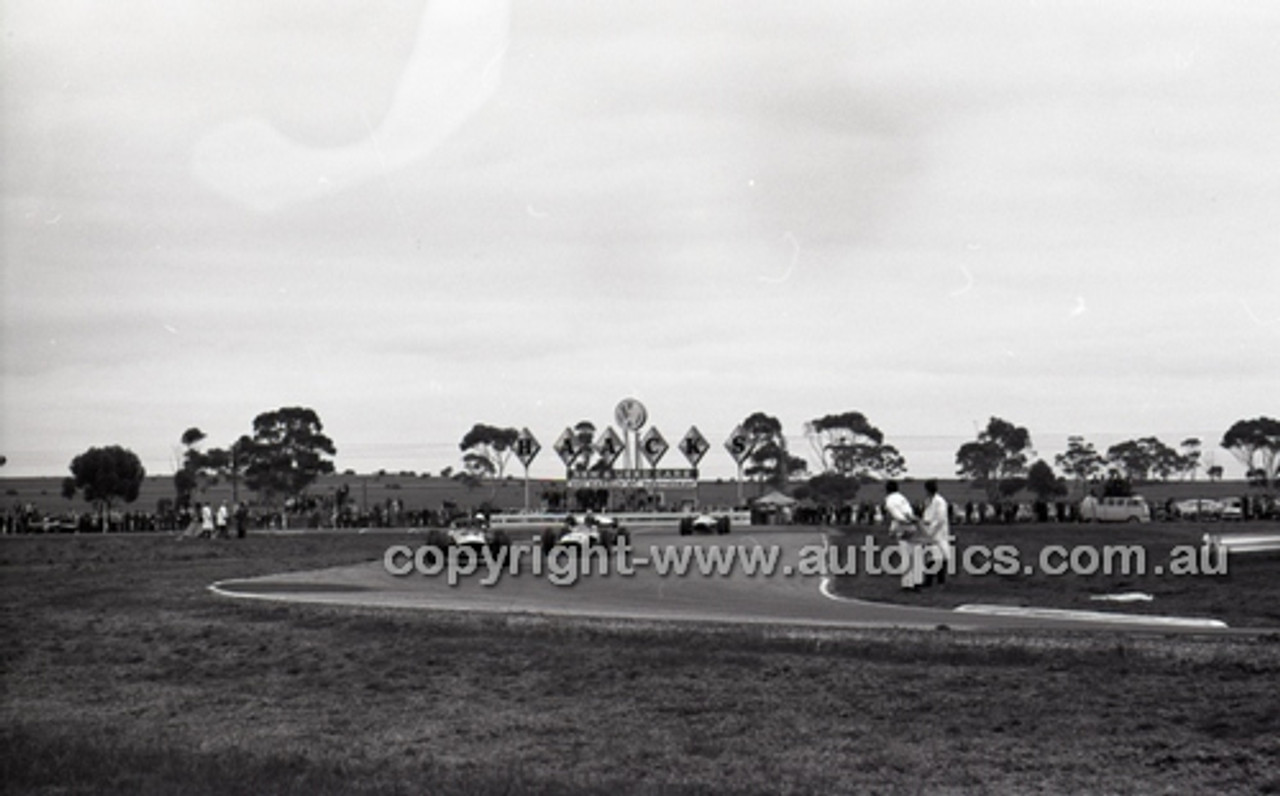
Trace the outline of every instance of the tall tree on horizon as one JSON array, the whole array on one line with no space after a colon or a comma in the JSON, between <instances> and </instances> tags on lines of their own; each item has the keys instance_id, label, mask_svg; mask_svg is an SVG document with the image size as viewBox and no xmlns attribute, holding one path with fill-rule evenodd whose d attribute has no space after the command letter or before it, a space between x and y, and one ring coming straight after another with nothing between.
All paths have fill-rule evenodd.
<instances>
[{"instance_id":1,"label":"tall tree on horizon","mask_svg":"<svg viewBox=\"0 0 1280 796\"><path fill-rule=\"evenodd\" d=\"M1067 489L1061 478L1056 475L1050 465L1042 459L1038 459L1029 468L1027 478L1026 487L1042 501L1048 501L1052 498L1067 494Z\"/></svg>"},{"instance_id":2,"label":"tall tree on horizon","mask_svg":"<svg viewBox=\"0 0 1280 796\"><path fill-rule=\"evenodd\" d=\"M1080 485L1082 496L1087 483L1101 477L1105 470L1105 461L1091 443L1086 442L1082 436L1074 435L1068 437L1068 446L1066 451L1055 456L1054 462L1065 475L1075 478Z\"/></svg>"},{"instance_id":3,"label":"tall tree on horizon","mask_svg":"<svg viewBox=\"0 0 1280 796\"><path fill-rule=\"evenodd\" d=\"M477 422L464 436L459 444L459 448L464 454L464 465L469 471L482 478L493 476L500 480L505 474L505 469L513 454L513 448L520 432L514 428L501 428Z\"/></svg>"},{"instance_id":4,"label":"tall tree on horizon","mask_svg":"<svg viewBox=\"0 0 1280 796\"><path fill-rule=\"evenodd\" d=\"M756 478L762 486L767 483L777 487L783 487L792 476L807 469L807 463L804 459L790 454L780 419L762 412L758 411L745 418L741 425L748 437L750 452L743 472L746 476Z\"/></svg>"},{"instance_id":5,"label":"tall tree on horizon","mask_svg":"<svg viewBox=\"0 0 1280 796\"><path fill-rule=\"evenodd\" d=\"M188 505L192 495L199 486L200 462L201 453L199 445L207 436L202 430L193 426L185 430L179 439L184 450L180 463L173 476L177 505L182 506Z\"/></svg>"},{"instance_id":6,"label":"tall tree on horizon","mask_svg":"<svg viewBox=\"0 0 1280 796\"><path fill-rule=\"evenodd\" d=\"M283 407L257 415L253 422L253 434L247 455L245 478L247 486L272 500L279 493L293 498L301 495L319 475L333 473L335 464L324 455L336 455L336 449L331 439L323 434L323 426L314 409L299 407Z\"/></svg>"},{"instance_id":7,"label":"tall tree on horizon","mask_svg":"<svg viewBox=\"0 0 1280 796\"><path fill-rule=\"evenodd\" d=\"M1247 420L1238 420L1225 432L1220 445L1232 453L1246 469L1246 476L1266 487L1269 492L1274 491L1277 475L1277 463L1280 458L1280 420L1265 416Z\"/></svg>"},{"instance_id":8,"label":"tall tree on horizon","mask_svg":"<svg viewBox=\"0 0 1280 796\"><path fill-rule=\"evenodd\" d=\"M1202 440L1191 436L1180 443L1180 447L1182 451L1183 471L1184 477L1188 475L1192 481L1196 480L1196 474L1200 466Z\"/></svg>"},{"instance_id":9,"label":"tall tree on horizon","mask_svg":"<svg viewBox=\"0 0 1280 796\"><path fill-rule=\"evenodd\" d=\"M70 465L71 476L63 480L62 495L69 499L79 492L100 512L102 532L108 530L110 509L117 499L131 504L138 498L146 473L138 456L132 451L116 445L99 448L94 446L73 459Z\"/></svg>"},{"instance_id":10,"label":"tall tree on horizon","mask_svg":"<svg viewBox=\"0 0 1280 796\"><path fill-rule=\"evenodd\" d=\"M818 457L824 473L834 473L857 478L887 478L896 476L905 471L905 460L894 446L884 444L884 434L860 412L851 411L836 415L827 415L805 423L805 434Z\"/></svg>"},{"instance_id":11,"label":"tall tree on horizon","mask_svg":"<svg viewBox=\"0 0 1280 796\"><path fill-rule=\"evenodd\" d=\"M1133 483L1140 483L1150 480L1153 475L1166 481L1170 475L1185 470L1184 460L1176 451L1153 436L1132 440L1126 440L1108 448L1106 458Z\"/></svg>"},{"instance_id":12,"label":"tall tree on horizon","mask_svg":"<svg viewBox=\"0 0 1280 796\"><path fill-rule=\"evenodd\" d=\"M987 427L979 433L976 440L962 445L956 453L957 473L985 491L991 503L1015 493L1025 485L1029 454L1033 455L1030 433L1025 427L1017 426L994 415L989 420Z\"/></svg>"}]
</instances>

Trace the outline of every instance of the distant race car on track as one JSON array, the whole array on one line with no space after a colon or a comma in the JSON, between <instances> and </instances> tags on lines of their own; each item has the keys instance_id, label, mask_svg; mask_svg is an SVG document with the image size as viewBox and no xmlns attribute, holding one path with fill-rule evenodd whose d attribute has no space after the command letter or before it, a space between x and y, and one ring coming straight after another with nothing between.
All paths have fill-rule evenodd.
<instances>
[{"instance_id":1,"label":"distant race car on track","mask_svg":"<svg viewBox=\"0 0 1280 796\"><path fill-rule=\"evenodd\" d=\"M456 520L446 529L432 529L427 535L427 545L441 549L452 547L468 547L479 553L486 549L496 556L499 551L510 546L509 535L503 530L490 528L487 518L481 514L473 518L463 518Z\"/></svg>"},{"instance_id":2,"label":"distant race car on track","mask_svg":"<svg viewBox=\"0 0 1280 796\"><path fill-rule=\"evenodd\" d=\"M679 529L680 535L705 534L712 534L721 535L730 533L730 520L728 516L718 517L705 513L683 517L680 521Z\"/></svg>"}]
</instances>

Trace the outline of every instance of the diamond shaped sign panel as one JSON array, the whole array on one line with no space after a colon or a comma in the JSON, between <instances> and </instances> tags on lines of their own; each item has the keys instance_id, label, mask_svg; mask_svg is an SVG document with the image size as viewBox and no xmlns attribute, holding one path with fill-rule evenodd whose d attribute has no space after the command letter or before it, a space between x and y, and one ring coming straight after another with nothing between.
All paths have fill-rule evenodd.
<instances>
[{"instance_id":1,"label":"diamond shaped sign panel","mask_svg":"<svg viewBox=\"0 0 1280 796\"><path fill-rule=\"evenodd\" d=\"M541 449L540 443L527 428L523 428L516 440L513 446L514 453L526 469Z\"/></svg>"},{"instance_id":2,"label":"diamond shaped sign panel","mask_svg":"<svg viewBox=\"0 0 1280 796\"><path fill-rule=\"evenodd\" d=\"M566 466L570 465L577 457L579 453L576 442L576 438L571 428L566 428L553 447Z\"/></svg>"},{"instance_id":3,"label":"diamond shaped sign panel","mask_svg":"<svg viewBox=\"0 0 1280 796\"><path fill-rule=\"evenodd\" d=\"M725 447L736 462L740 464L750 455L752 447L750 437L740 424L730 435L725 442Z\"/></svg>"},{"instance_id":4,"label":"diamond shaped sign panel","mask_svg":"<svg viewBox=\"0 0 1280 796\"><path fill-rule=\"evenodd\" d=\"M595 445L595 449L600 459L606 467L611 467L618 457L623 451L625 446L622 440L610 425L601 435Z\"/></svg>"},{"instance_id":5,"label":"diamond shaped sign panel","mask_svg":"<svg viewBox=\"0 0 1280 796\"><path fill-rule=\"evenodd\" d=\"M692 426L682 439L678 446L680 450L689 462L691 466L696 467L707 452L710 446L707 440L696 427Z\"/></svg>"},{"instance_id":6,"label":"diamond shaped sign panel","mask_svg":"<svg viewBox=\"0 0 1280 796\"><path fill-rule=\"evenodd\" d=\"M640 445L640 452L651 467L655 467L670 447L663 436L656 427L651 426L642 439Z\"/></svg>"}]
</instances>

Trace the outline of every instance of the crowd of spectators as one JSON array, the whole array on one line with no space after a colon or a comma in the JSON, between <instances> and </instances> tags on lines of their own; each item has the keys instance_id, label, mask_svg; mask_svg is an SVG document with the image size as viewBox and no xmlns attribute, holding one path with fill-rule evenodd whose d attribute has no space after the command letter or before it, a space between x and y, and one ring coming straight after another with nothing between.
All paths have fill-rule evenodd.
<instances>
[{"instance_id":1,"label":"crowd of spectators","mask_svg":"<svg viewBox=\"0 0 1280 796\"><path fill-rule=\"evenodd\" d=\"M322 496L286 501L282 508L262 505L245 505L245 527L249 530L268 530L336 528L414 528L443 527L467 512L448 502L439 508L409 508L397 497L362 507L354 501ZM1071 523L1082 521L1078 501L1013 501L993 502L968 500L949 504L951 524ZM881 502L867 500L850 503L838 508L804 501L782 512L753 511L753 523L780 522L813 525L877 526L886 523ZM0 511L0 534L102 532L103 514L92 511L73 511L55 514L43 513L32 503L17 503ZM197 518L198 503L183 505L164 500L155 512L113 510L106 515L109 532L177 532L187 530ZM1272 497L1247 494L1239 499L1241 520L1280 519L1280 504ZM1180 518L1176 500L1171 499L1151 504L1152 518L1158 521ZM632 511L645 507L627 507Z\"/></svg>"},{"instance_id":2,"label":"crowd of spectators","mask_svg":"<svg viewBox=\"0 0 1280 796\"><path fill-rule=\"evenodd\" d=\"M247 530L267 530L337 528L436 527L446 525L461 512L451 504L438 509L409 509L396 497L364 508L348 501L340 506L329 497L295 501L290 499L281 507L245 504ZM75 510L59 513L42 512L34 503L17 503L0 510L0 534L57 533L90 533L103 531L103 513L89 510ZM155 511L127 510L112 510L106 514L107 530L111 532L183 532L199 521L199 501L181 506L165 501Z\"/></svg>"},{"instance_id":3,"label":"crowd of spectators","mask_svg":"<svg viewBox=\"0 0 1280 796\"><path fill-rule=\"evenodd\" d=\"M949 503L950 521L952 525L1032 523L1071 523L1083 521L1078 501L1010 501L994 502L969 500ZM886 523L881 502L857 501L839 508L803 503L792 507L790 521L800 524L878 526ZM1240 520L1280 519L1280 504L1273 498L1263 495L1245 495L1238 499L1241 506ZM1152 520L1163 521L1184 518L1179 512L1176 499L1151 503ZM923 509L923 502L914 506L918 515ZM1205 519L1215 519L1221 516L1201 515Z\"/></svg>"}]
</instances>

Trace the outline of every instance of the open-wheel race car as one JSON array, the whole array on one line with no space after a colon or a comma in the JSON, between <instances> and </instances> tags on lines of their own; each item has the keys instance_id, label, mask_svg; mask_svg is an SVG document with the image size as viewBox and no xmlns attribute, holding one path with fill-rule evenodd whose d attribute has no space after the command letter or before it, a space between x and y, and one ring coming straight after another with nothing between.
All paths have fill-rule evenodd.
<instances>
[{"instance_id":1,"label":"open-wheel race car","mask_svg":"<svg viewBox=\"0 0 1280 796\"><path fill-rule=\"evenodd\" d=\"M679 535L686 536L696 534L707 534L724 535L730 532L731 524L728 516L716 516L704 513L682 517L679 526Z\"/></svg>"},{"instance_id":2,"label":"open-wheel race car","mask_svg":"<svg viewBox=\"0 0 1280 796\"><path fill-rule=\"evenodd\" d=\"M557 547L574 547L580 549L595 547L610 549L620 540L630 541L630 531L620 525L615 518L607 515L597 515L589 512L585 514L568 513L562 526L558 528L549 528L544 530L541 537L541 545L544 552L549 552Z\"/></svg>"},{"instance_id":3,"label":"open-wheel race car","mask_svg":"<svg viewBox=\"0 0 1280 796\"><path fill-rule=\"evenodd\" d=\"M464 517L453 521L447 529L435 528L428 532L426 545L444 550L451 547L470 548L480 555L486 548L494 557L502 550L510 547L510 538L505 530L491 528L487 518L482 513L472 517Z\"/></svg>"}]
</instances>

